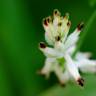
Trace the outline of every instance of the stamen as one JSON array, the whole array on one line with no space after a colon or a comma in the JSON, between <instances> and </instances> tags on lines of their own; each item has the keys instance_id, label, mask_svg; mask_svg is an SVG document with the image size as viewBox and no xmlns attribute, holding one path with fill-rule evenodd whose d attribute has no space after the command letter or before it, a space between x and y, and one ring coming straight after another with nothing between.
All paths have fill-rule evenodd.
<instances>
[{"instance_id":1,"label":"stamen","mask_svg":"<svg viewBox=\"0 0 96 96\"><path fill-rule=\"evenodd\" d=\"M49 24L52 20L50 16L48 18L47 16L47 21Z\"/></svg>"},{"instance_id":2,"label":"stamen","mask_svg":"<svg viewBox=\"0 0 96 96\"><path fill-rule=\"evenodd\" d=\"M44 42L40 42L39 47L42 48L46 48L46 46Z\"/></svg>"},{"instance_id":3,"label":"stamen","mask_svg":"<svg viewBox=\"0 0 96 96\"><path fill-rule=\"evenodd\" d=\"M55 15L60 16L60 11L59 13L58 9L55 9L53 13Z\"/></svg>"},{"instance_id":4,"label":"stamen","mask_svg":"<svg viewBox=\"0 0 96 96\"><path fill-rule=\"evenodd\" d=\"M84 79L83 78L79 78L77 81L80 86L83 87L84 85Z\"/></svg>"},{"instance_id":5,"label":"stamen","mask_svg":"<svg viewBox=\"0 0 96 96\"><path fill-rule=\"evenodd\" d=\"M62 26L62 22L60 22L59 21L58 26Z\"/></svg>"},{"instance_id":6,"label":"stamen","mask_svg":"<svg viewBox=\"0 0 96 96\"><path fill-rule=\"evenodd\" d=\"M60 36L56 36L55 39L56 41L60 41Z\"/></svg>"},{"instance_id":7,"label":"stamen","mask_svg":"<svg viewBox=\"0 0 96 96\"><path fill-rule=\"evenodd\" d=\"M68 21L67 26L70 27L71 25L71 21Z\"/></svg>"},{"instance_id":8,"label":"stamen","mask_svg":"<svg viewBox=\"0 0 96 96\"><path fill-rule=\"evenodd\" d=\"M44 19L43 18L43 22L45 26L48 26L48 20Z\"/></svg>"},{"instance_id":9,"label":"stamen","mask_svg":"<svg viewBox=\"0 0 96 96\"><path fill-rule=\"evenodd\" d=\"M55 10L54 13L57 14L57 10Z\"/></svg>"},{"instance_id":10,"label":"stamen","mask_svg":"<svg viewBox=\"0 0 96 96\"><path fill-rule=\"evenodd\" d=\"M84 23L82 21L77 27L79 31L84 27Z\"/></svg>"},{"instance_id":11,"label":"stamen","mask_svg":"<svg viewBox=\"0 0 96 96\"><path fill-rule=\"evenodd\" d=\"M47 18L48 23L51 21L49 20L51 19Z\"/></svg>"}]
</instances>

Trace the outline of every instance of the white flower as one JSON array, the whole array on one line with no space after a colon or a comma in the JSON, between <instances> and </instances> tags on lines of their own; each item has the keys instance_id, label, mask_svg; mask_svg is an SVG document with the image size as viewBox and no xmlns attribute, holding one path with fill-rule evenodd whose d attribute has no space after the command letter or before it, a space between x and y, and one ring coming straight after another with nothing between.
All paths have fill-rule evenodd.
<instances>
[{"instance_id":1,"label":"white flower","mask_svg":"<svg viewBox=\"0 0 96 96\"><path fill-rule=\"evenodd\" d=\"M63 18L60 13L56 8L53 13L53 17L50 16L46 18L43 20L43 24L45 31L45 39L48 44L52 46L51 47L47 47L45 43L43 42L42 41L39 45L40 50L43 52L46 57L45 64L40 73L44 75L48 78L50 76L50 72L54 72L58 78L61 84L65 84L67 82L72 79L76 81L80 86L83 86L84 82L84 81L79 72L79 70L83 72L88 72L95 73L96 71L96 61L94 60L90 60L89 57L89 53L84 53L78 52L73 60L72 55L73 54L75 49L76 49L76 44L79 38L79 33L80 35L81 30L83 27L83 23L80 23L76 28L73 33L72 32L69 36L68 34L71 24L71 22L69 20L69 16L68 12Z\"/></svg>"}]
</instances>

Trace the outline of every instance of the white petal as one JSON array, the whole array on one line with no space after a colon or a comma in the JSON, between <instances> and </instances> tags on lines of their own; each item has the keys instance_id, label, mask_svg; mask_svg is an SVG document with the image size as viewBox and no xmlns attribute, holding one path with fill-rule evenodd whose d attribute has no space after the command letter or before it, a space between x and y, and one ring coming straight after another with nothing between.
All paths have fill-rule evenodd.
<instances>
[{"instance_id":1,"label":"white petal","mask_svg":"<svg viewBox=\"0 0 96 96\"><path fill-rule=\"evenodd\" d=\"M54 32L54 36L60 36L61 38L61 40L63 43L66 38L68 34L71 24L72 23L68 20L69 18L69 14L66 14L65 17L60 17L60 14L58 10L56 10L58 14L56 14L58 15L54 14L53 24L55 33Z\"/></svg>"},{"instance_id":2,"label":"white petal","mask_svg":"<svg viewBox=\"0 0 96 96\"><path fill-rule=\"evenodd\" d=\"M84 53L80 52L79 51L76 55L75 59L78 60L86 59L91 57L92 54L88 52Z\"/></svg>"},{"instance_id":3,"label":"white petal","mask_svg":"<svg viewBox=\"0 0 96 96\"><path fill-rule=\"evenodd\" d=\"M44 74L46 77L47 79L49 77L50 73L52 70L52 68L54 61L57 61L53 58L47 58L45 62L45 64L41 71L41 74Z\"/></svg>"},{"instance_id":4,"label":"white petal","mask_svg":"<svg viewBox=\"0 0 96 96\"><path fill-rule=\"evenodd\" d=\"M55 64L54 69L55 70L53 70L56 75L58 78L61 84L65 84L69 79L70 78L68 72L69 71L65 71L63 72L62 68L57 64L59 63Z\"/></svg>"},{"instance_id":5,"label":"white petal","mask_svg":"<svg viewBox=\"0 0 96 96\"><path fill-rule=\"evenodd\" d=\"M61 36L62 38L61 39L63 43L64 43L67 37L71 24L71 22L69 20L69 14L67 12L62 20L61 32Z\"/></svg>"},{"instance_id":6,"label":"white petal","mask_svg":"<svg viewBox=\"0 0 96 96\"><path fill-rule=\"evenodd\" d=\"M53 58L57 58L62 56L62 54L61 53L56 51L54 48L47 47L45 48L40 48L40 49L44 54L46 57Z\"/></svg>"},{"instance_id":7,"label":"white petal","mask_svg":"<svg viewBox=\"0 0 96 96\"><path fill-rule=\"evenodd\" d=\"M63 83L64 82L62 78L63 78L62 75L63 77L63 72L59 65L57 64L55 64L53 71L55 73L59 80L62 85Z\"/></svg>"},{"instance_id":8,"label":"white petal","mask_svg":"<svg viewBox=\"0 0 96 96\"><path fill-rule=\"evenodd\" d=\"M75 45L77 42L78 41L80 32L74 31L76 32L74 32L70 34L65 42L65 50L66 50L71 47Z\"/></svg>"},{"instance_id":9,"label":"white petal","mask_svg":"<svg viewBox=\"0 0 96 96\"><path fill-rule=\"evenodd\" d=\"M83 72L90 73L96 73L96 60L93 60L83 59L78 61L77 60L77 65L79 69Z\"/></svg>"},{"instance_id":10,"label":"white petal","mask_svg":"<svg viewBox=\"0 0 96 96\"><path fill-rule=\"evenodd\" d=\"M46 42L50 45L54 45L55 39L53 26L54 25L50 24L46 27L45 36L45 38ZM48 28L47 29L47 27L48 27Z\"/></svg>"},{"instance_id":11,"label":"white petal","mask_svg":"<svg viewBox=\"0 0 96 96\"><path fill-rule=\"evenodd\" d=\"M68 70L73 77L76 81L80 78L80 75L78 71L78 67L76 66L71 58L68 54L65 54L64 57L66 61L66 66Z\"/></svg>"},{"instance_id":12,"label":"white petal","mask_svg":"<svg viewBox=\"0 0 96 96\"><path fill-rule=\"evenodd\" d=\"M45 38L46 42L50 45L54 45L54 40L51 32L49 31L50 32L45 32Z\"/></svg>"},{"instance_id":13,"label":"white petal","mask_svg":"<svg viewBox=\"0 0 96 96\"><path fill-rule=\"evenodd\" d=\"M54 45L54 39L55 41L54 35L54 31L55 33L54 28L52 22L51 17L47 17L47 18L43 20L43 26L45 30L45 38L46 42L50 45Z\"/></svg>"},{"instance_id":14,"label":"white petal","mask_svg":"<svg viewBox=\"0 0 96 96\"><path fill-rule=\"evenodd\" d=\"M65 21L64 19L62 25L61 30L61 34L62 38L61 39L63 43L64 43L66 39L69 32L70 26L71 26L71 22L69 20L68 22L68 18L65 23Z\"/></svg>"},{"instance_id":15,"label":"white petal","mask_svg":"<svg viewBox=\"0 0 96 96\"><path fill-rule=\"evenodd\" d=\"M72 46L76 45L77 42L79 38L79 34L80 34L82 27L83 29L84 23L82 21L77 27L74 32L70 34L65 42L65 47L66 45L65 49L67 49L71 47Z\"/></svg>"},{"instance_id":16,"label":"white petal","mask_svg":"<svg viewBox=\"0 0 96 96\"><path fill-rule=\"evenodd\" d=\"M69 72L67 71L69 70L65 70L65 72L63 74L62 79L64 83L67 83L70 79L71 81L71 76Z\"/></svg>"},{"instance_id":17,"label":"white petal","mask_svg":"<svg viewBox=\"0 0 96 96\"><path fill-rule=\"evenodd\" d=\"M70 53L71 57L76 48L76 45L73 46L69 48L67 49L69 50L66 50L69 55Z\"/></svg>"},{"instance_id":18,"label":"white petal","mask_svg":"<svg viewBox=\"0 0 96 96\"><path fill-rule=\"evenodd\" d=\"M55 9L53 13L53 18L54 16L53 21L53 25L56 32L57 32L58 28L58 24L60 21L60 11L59 13L58 9Z\"/></svg>"}]
</instances>

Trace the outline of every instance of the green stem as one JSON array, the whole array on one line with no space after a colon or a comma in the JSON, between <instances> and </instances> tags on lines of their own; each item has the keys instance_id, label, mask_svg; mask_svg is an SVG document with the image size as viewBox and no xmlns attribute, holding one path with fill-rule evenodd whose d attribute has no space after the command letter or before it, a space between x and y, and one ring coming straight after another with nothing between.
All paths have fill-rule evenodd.
<instances>
[{"instance_id":1,"label":"green stem","mask_svg":"<svg viewBox=\"0 0 96 96\"><path fill-rule=\"evenodd\" d=\"M79 40L77 44L78 45L76 49L73 54L73 59L76 55L76 54L80 49L80 48L82 45L87 34L91 28L92 24L96 18L96 11L94 11L87 24L85 28L82 33L83 33Z\"/></svg>"}]
</instances>

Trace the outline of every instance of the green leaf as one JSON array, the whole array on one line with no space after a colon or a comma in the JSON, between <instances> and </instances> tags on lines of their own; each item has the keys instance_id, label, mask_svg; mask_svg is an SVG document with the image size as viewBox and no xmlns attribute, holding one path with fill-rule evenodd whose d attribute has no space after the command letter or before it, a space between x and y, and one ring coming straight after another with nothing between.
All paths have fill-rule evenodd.
<instances>
[{"instance_id":1,"label":"green leaf","mask_svg":"<svg viewBox=\"0 0 96 96\"><path fill-rule=\"evenodd\" d=\"M96 4L96 0L89 0L89 3L91 7L94 7Z\"/></svg>"},{"instance_id":2,"label":"green leaf","mask_svg":"<svg viewBox=\"0 0 96 96\"><path fill-rule=\"evenodd\" d=\"M90 75L92 76L86 76L85 78L86 80L84 88L80 88L80 87L72 83L67 84L65 87L59 86L61 85L56 85L47 90L39 95L37 96L95 96L96 94L96 88L95 90L96 82L95 84L96 78L94 78L94 75Z\"/></svg>"},{"instance_id":3,"label":"green leaf","mask_svg":"<svg viewBox=\"0 0 96 96\"><path fill-rule=\"evenodd\" d=\"M92 27L92 25L96 19L96 11L94 11L87 24L82 33L80 38L79 39L78 44L77 42L77 47L74 53L73 54L73 58L74 58L76 54L80 49L86 37L88 32L90 32L90 30Z\"/></svg>"}]
</instances>

